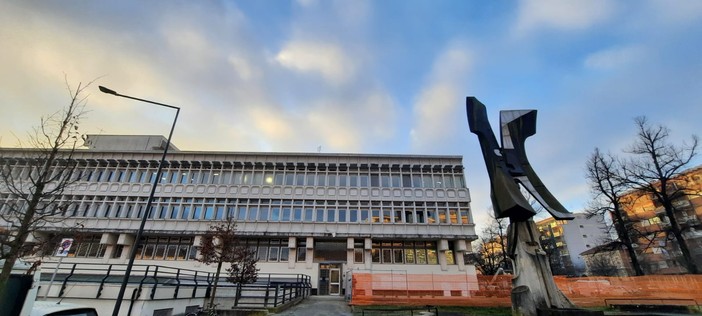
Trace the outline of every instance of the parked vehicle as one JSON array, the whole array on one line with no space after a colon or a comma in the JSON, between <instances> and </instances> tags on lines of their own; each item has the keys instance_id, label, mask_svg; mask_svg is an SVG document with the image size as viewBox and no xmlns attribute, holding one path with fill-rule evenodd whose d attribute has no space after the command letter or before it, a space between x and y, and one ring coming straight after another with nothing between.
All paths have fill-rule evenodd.
<instances>
[{"instance_id":1,"label":"parked vehicle","mask_svg":"<svg viewBox=\"0 0 702 316\"><path fill-rule=\"evenodd\" d=\"M42 301L35 301L30 315L33 316L98 316L97 311L93 308L71 303Z\"/></svg>"}]
</instances>

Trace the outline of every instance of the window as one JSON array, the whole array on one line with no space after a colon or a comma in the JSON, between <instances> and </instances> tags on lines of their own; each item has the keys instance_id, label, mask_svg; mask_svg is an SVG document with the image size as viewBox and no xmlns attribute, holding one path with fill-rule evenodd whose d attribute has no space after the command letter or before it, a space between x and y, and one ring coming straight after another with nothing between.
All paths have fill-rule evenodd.
<instances>
[{"instance_id":1,"label":"window","mask_svg":"<svg viewBox=\"0 0 702 316\"><path fill-rule=\"evenodd\" d=\"M267 207L261 207L259 211L258 221L266 221L268 220L268 216L269 208Z\"/></svg>"},{"instance_id":2,"label":"window","mask_svg":"<svg viewBox=\"0 0 702 316\"><path fill-rule=\"evenodd\" d=\"M293 216L293 220L294 222L298 222L302 221L302 208L294 208Z\"/></svg>"},{"instance_id":3,"label":"window","mask_svg":"<svg viewBox=\"0 0 702 316\"><path fill-rule=\"evenodd\" d=\"M193 217L191 218L196 219L200 219L202 214L202 206L198 205L194 207Z\"/></svg>"},{"instance_id":4,"label":"window","mask_svg":"<svg viewBox=\"0 0 702 316\"><path fill-rule=\"evenodd\" d=\"M347 220L347 211L343 209L340 209L338 212L338 222L346 222Z\"/></svg>"},{"instance_id":5,"label":"window","mask_svg":"<svg viewBox=\"0 0 702 316\"><path fill-rule=\"evenodd\" d=\"M355 239L354 242L354 263L363 263L364 261L364 240L362 239Z\"/></svg>"},{"instance_id":6,"label":"window","mask_svg":"<svg viewBox=\"0 0 702 316\"><path fill-rule=\"evenodd\" d=\"M273 207L271 210L271 216L270 220L275 222L279 221L280 217L280 208L278 207Z\"/></svg>"},{"instance_id":7,"label":"window","mask_svg":"<svg viewBox=\"0 0 702 316\"><path fill-rule=\"evenodd\" d=\"M251 206L253 207L249 207L248 212L248 220L251 221L255 221L257 217L258 213L258 209L259 208Z\"/></svg>"},{"instance_id":8,"label":"window","mask_svg":"<svg viewBox=\"0 0 702 316\"><path fill-rule=\"evenodd\" d=\"M280 256L279 260L282 262L287 262L289 258L289 247L288 249L286 245L283 245L280 249Z\"/></svg>"},{"instance_id":9,"label":"window","mask_svg":"<svg viewBox=\"0 0 702 316\"><path fill-rule=\"evenodd\" d=\"M305 262L306 260L306 242L304 241L299 241L297 242L296 261L299 262Z\"/></svg>"},{"instance_id":10,"label":"window","mask_svg":"<svg viewBox=\"0 0 702 316\"><path fill-rule=\"evenodd\" d=\"M205 217L203 218L210 220L208 219L212 219L214 215L214 207L212 206L206 206L205 211Z\"/></svg>"}]
</instances>

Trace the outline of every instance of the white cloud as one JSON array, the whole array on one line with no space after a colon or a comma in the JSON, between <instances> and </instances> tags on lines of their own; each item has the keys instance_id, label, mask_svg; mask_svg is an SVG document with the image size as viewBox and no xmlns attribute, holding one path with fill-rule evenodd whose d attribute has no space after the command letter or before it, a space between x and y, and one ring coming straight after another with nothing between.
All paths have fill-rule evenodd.
<instances>
[{"instance_id":1,"label":"white cloud","mask_svg":"<svg viewBox=\"0 0 702 316\"><path fill-rule=\"evenodd\" d=\"M517 33L522 34L526 33L535 29L544 28L550 28L560 30L583 30L591 27L597 23L604 21L614 13L615 9L615 2L607 0L591 0L587 1L569 0L522 0L519 5L517 21L515 29Z\"/></svg>"},{"instance_id":2,"label":"white cloud","mask_svg":"<svg viewBox=\"0 0 702 316\"><path fill-rule=\"evenodd\" d=\"M275 59L278 63L287 68L306 73L317 73L333 83L339 84L344 83L354 77L356 65L349 56L347 56L342 47L331 43L327 43L310 41L292 41L287 43L283 49L276 55Z\"/></svg>"},{"instance_id":3,"label":"white cloud","mask_svg":"<svg viewBox=\"0 0 702 316\"><path fill-rule=\"evenodd\" d=\"M462 101L465 97L465 83L467 75L471 68L472 58L463 44L452 45L439 56L434 64L426 86L418 95L413 106L414 117L412 130L410 132L413 147L421 151L425 150L449 138L457 132L458 128L454 123L456 118L464 116Z\"/></svg>"},{"instance_id":4,"label":"white cloud","mask_svg":"<svg viewBox=\"0 0 702 316\"><path fill-rule=\"evenodd\" d=\"M587 56L584 62L585 67L593 69L606 70L611 70L625 67L638 62L644 58L645 52L644 48L639 46L632 45L630 46L623 46L610 48L596 52Z\"/></svg>"}]
</instances>

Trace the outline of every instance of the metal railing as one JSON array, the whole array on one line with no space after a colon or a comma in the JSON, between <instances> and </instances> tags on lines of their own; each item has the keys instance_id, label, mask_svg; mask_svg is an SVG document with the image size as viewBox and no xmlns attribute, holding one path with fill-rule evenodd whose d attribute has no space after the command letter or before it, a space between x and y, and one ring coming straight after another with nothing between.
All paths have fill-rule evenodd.
<instances>
[{"instance_id":1,"label":"metal railing","mask_svg":"<svg viewBox=\"0 0 702 316\"><path fill-rule=\"evenodd\" d=\"M237 284L229 282L223 275L219 277L217 299L233 299L234 306L268 308L280 306L296 300L308 297L311 293L311 277L303 274L268 273L259 275L256 282L249 284ZM202 297L209 298L214 284L215 274L210 272L156 265L134 264L127 283L134 286L132 301L140 297L145 288L150 291L147 299L152 300L165 298L156 298L157 289L171 289L173 299ZM43 267L42 281L49 281L55 270L56 274L54 281L56 286L61 285L57 297L63 297L67 294L66 290L69 284L93 284L97 286L94 299L115 299L111 297L103 297L103 291L106 285L122 283L127 264L77 263L63 263L57 267L58 262L44 262ZM182 290L191 290L187 293L182 293ZM230 295L233 288L235 295Z\"/></svg>"}]
</instances>

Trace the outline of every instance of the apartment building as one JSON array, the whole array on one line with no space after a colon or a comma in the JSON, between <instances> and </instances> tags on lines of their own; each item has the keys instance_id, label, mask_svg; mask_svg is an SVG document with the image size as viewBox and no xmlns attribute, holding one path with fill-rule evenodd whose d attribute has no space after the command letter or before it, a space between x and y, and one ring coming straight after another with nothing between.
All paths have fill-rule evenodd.
<instances>
[{"instance_id":1,"label":"apartment building","mask_svg":"<svg viewBox=\"0 0 702 316\"><path fill-rule=\"evenodd\" d=\"M687 273L681 259L682 254L677 241L670 230L670 222L664 208L658 199L651 195L643 192L633 191L622 197L623 205L627 218L636 234L632 233L632 238L635 242L638 257L642 264L644 271L648 274L672 274ZM673 202L675 217L693 257L698 266L702 266L702 225L700 221L702 214L702 166L698 166L684 172L670 184L669 190L678 191Z\"/></svg>"},{"instance_id":2,"label":"apartment building","mask_svg":"<svg viewBox=\"0 0 702 316\"><path fill-rule=\"evenodd\" d=\"M574 219L569 221L557 220L551 217L541 220L536 223L540 234L540 241L543 248L549 255L552 271L556 275L582 275L586 270L586 265L581 253L599 245L608 240L609 237L605 223L601 219L594 217L589 219L585 213L576 213Z\"/></svg>"}]
</instances>

